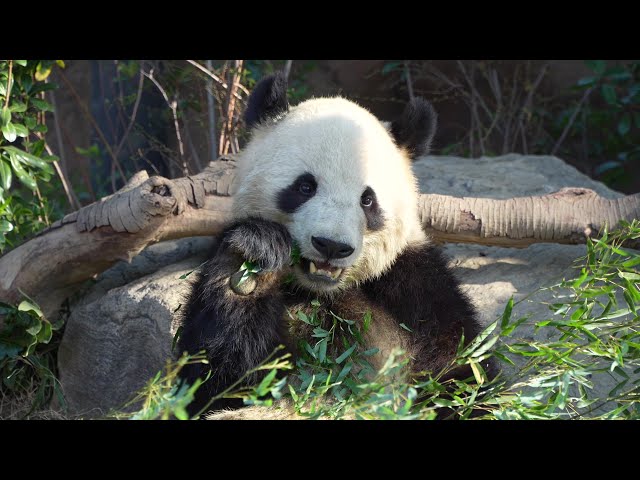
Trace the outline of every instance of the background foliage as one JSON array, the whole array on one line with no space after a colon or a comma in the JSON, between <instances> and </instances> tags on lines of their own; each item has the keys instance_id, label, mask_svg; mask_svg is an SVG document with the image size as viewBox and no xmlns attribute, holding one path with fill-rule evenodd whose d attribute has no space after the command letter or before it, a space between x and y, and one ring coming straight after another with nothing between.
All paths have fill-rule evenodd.
<instances>
[{"instance_id":1,"label":"background foliage","mask_svg":"<svg viewBox=\"0 0 640 480\"><path fill-rule=\"evenodd\" d=\"M289 72L289 95L292 105L315 94L341 94L340 78L321 86L316 79L323 62L280 60L215 60L179 61L145 60L92 61L81 65L89 75L73 76L71 67L60 60L0 60L0 253L4 253L70 212L118 190L133 173L142 169L171 178L197 172L218 155L238 153L247 138L241 120L249 92L259 78L278 69ZM551 306L554 315L544 319L511 318L513 303L507 305L504 316L472 347L461 349L455 362L472 364L475 377L469 382L441 382L443 371L418 384L408 379L398 381L404 360L400 351L391 357L381 373L372 371L367 359L374 351L362 351L359 339L367 324L337 317L330 331L315 325L315 341L302 346L305 353L285 382L276 372L293 368L288 359L275 357L260 368L269 373L261 384L230 392L256 405L269 404L273 398L290 397L299 413L312 417L433 418L446 410L448 416L466 418L478 410L492 418L570 418L596 414L609 418L637 418L638 339L636 333L638 304L638 255L620 248L621 240L639 235L637 223L590 243L578 277L552 287L559 301ZM357 77L362 89L348 94L373 111L391 103L395 112L410 98L420 94L434 101L443 113L435 153L469 156L496 155L512 152L557 155L610 186L631 193L640 188L640 123L640 61L584 61L585 74L560 92L546 88L553 61L435 61L389 60ZM55 353L63 322L43 318L37 306L27 297L18 305L0 304L6 324L0 332L1 416L14 418L42 411L53 397L63 406L55 374ZM181 387L175 385L176 372L187 362L204 360L184 358L159 373L130 405L144 405L134 418L186 418L185 408L198 385ZM488 384L478 362L491 353L506 365L516 365L520 374ZM526 340L512 341L520 325L531 324L555 340L543 343ZM354 340L335 358L326 355L327 347L337 329L350 332ZM605 375L616 381L607 400L589 396L594 376ZM384 99L370 94L364 85L375 80L390 92ZM86 142L74 142L80 129L87 129ZM454 121L445 117L450 106L457 113Z\"/></svg>"}]
</instances>

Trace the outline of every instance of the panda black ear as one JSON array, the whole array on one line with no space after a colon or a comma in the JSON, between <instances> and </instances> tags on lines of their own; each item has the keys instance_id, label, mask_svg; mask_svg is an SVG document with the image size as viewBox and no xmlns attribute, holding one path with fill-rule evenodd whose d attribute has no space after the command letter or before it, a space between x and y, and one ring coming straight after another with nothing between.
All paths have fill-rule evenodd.
<instances>
[{"instance_id":1,"label":"panda black ear","mask_svg":"<svg viewBox=\"0 0 640 480\"><path fill-rule=\"evenodd\" d=\"M247 127L252 128L268 119L277 117L287 112L289 109L287 98L287 79L283 72L278 72L273 75L264 78L255 86L249 98L247 108L244 116Z\"/></svg>"},{"instance_id":2,"label":"panda black ear","mask_svg":"<svg viewBox=\"0 0 640 480\"><path fill-rule=\"evenodd\" d=\"M390 124L390 132L399 147L405 148L409 153L412 159L428 153L430 149L430 145L435 133L437 124L437 115L430 102L420 97L416 97L407 104L401 116Z\"/></svg>"}]
</instances>

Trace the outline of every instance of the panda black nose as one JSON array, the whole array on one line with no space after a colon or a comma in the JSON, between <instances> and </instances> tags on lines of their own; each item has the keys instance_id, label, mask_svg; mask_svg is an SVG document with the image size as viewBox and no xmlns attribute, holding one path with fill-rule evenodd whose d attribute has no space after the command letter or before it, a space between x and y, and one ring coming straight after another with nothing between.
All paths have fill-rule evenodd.
<instances>
[{"instance_id":1,"label":"panda black nose","mask_svg":"<svg viewBox=\"0 0 640 480\"><path fill-rule=\"evenodd\" d=\"M338 242L325 238L312 236L312 243L316 250L329 260L332 259L338 259L347 257L354 252L354 248L347 244Z\"/></svg>"}]
</instances>

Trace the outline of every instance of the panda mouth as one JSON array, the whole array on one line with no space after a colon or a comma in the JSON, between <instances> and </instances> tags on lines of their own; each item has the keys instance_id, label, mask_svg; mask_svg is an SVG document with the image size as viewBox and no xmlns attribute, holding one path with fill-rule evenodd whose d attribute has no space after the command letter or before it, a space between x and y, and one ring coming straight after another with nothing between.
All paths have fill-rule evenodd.
<instances>
[{"instance_id":1,"label":"panda mouth","mask_svg":"<svg viewBox=\"0 0 640 480\"><path fill-rule=\"evenodd\" d=\"M305 273L307 273L309 277L315 280L327 281L332 283L337 282L343 271L343 268L331 266L330 263L326 262L313 261L305 258L301 258L301 265Z\"/></svg>"}]
</instances>

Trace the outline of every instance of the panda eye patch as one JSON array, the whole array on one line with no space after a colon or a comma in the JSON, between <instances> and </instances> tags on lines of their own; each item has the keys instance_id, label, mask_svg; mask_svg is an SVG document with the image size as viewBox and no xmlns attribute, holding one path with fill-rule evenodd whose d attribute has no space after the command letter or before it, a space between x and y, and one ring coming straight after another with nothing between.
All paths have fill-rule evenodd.
<instances>
[{"instance_id":1,"label":"panda eye patch","mask_svg":"<svg viewBox=\"0 0 640 480\"><path fill-rule=\"evenodd\" d=\"M282 189L277 195L277 205L280 210L286 213L293 213L302 205L313 197L314 197L317 189L317 183L315 177L310 173L303 173L296 178L290 185Z\"/></svg>"},{"instance_id":2,"label":"panda eye patch","mask_svg":"<svg viewBox=\"0 0 640 480\"><path fill-rule=\"evenodd\" d=\"M375 191L370 187L366 187L361 196L360 203L364 212L367 222L367 228L373 231L379 230L384 227L385 220L383 211L378 203L377 197Z\"/></svg>"}]
</instances>

